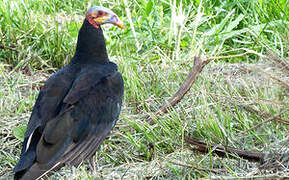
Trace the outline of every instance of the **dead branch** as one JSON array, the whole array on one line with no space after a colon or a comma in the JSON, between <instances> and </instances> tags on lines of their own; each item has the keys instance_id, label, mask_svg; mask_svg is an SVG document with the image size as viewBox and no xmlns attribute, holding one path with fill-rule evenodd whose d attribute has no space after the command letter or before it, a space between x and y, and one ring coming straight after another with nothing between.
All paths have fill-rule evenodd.
<instances>
[{"instance_id":1,"label":"dead branch","mask_svg":"<svg viewBox=\"0 0 289 180\"><path fill-rule=\"evenodd\" d=\"M185 141L189 144L194 146L198 146L195 148L189 148L192 150L196 150L203 153L208 153L211 149L212 151L212 153L216 153L217 155L221 157L226 157L227 155L230 157L235 158L237 157L231 154L235 154L244 159L246 159L250 161L261 161L264 159L265 155L265 153L249 151L245 150L241 150L236 148L228 147L212 143L206 143L196 138L192 137L185 137Z\"/></svg>"},{"instance_id":2,"label":"dead branch","mask_svg":"<svg viewBox=\"0 0 289 180\"><path fill-rule=\"evenodd\" d=\"M188 76L177 92L164 104L154 113L154 115L158 115L164 113L166 113L170 107L172 107L178 103L190 89L196 80L198 76L206 65L211 61L207 59L203 59L199 57L194 57L194 65ZM147 122L150 124L155 124L155 123L150 116L148 119L147 117Z\"/></svg>"}]
</instances>

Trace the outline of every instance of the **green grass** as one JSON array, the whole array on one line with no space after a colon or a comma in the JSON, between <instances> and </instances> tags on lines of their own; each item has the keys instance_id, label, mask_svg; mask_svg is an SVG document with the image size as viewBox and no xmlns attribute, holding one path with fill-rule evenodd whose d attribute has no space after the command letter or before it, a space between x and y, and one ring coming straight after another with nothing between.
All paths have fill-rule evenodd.
<instances>
[{"instance_id":1,"label":"green grass","mask_svg":"<svg viewBox=\"0 0 289 180\"><path fill-rule=\"evenodd\" d=\"M123 110L117 125L110 137L103 145L97 155L99 168L96 174L91 174L86 163L79 168L72 171L67 167L54 174L54 177L74 177L78 179L122 179L140 179L144 178L161 179L181 179L225 177L247 177L251 172L251 176L289 175L288 167L275 172L269 171L253 174L259 164L240 159L220 158L210 153L204 155L188 150L183 137L189 134L206 141L248 150L264 152L288 152L289 126L273 121L267 122L256 128L251 128L267 119L242 109L239 105L247 105L257 110L275 115L289 108L288 91L279 83L268 76L269 71L288 83L288 75L268 61L263 60L262 55L267 55L267 48L272 49L282 60L288 58L289 42L289 1L260 0L250 1L201 1L133 0L94 1L16 0L1 0L0 5L0 29L1 45L11 49L0 49L0 143L0 177L10 177L13 166L17 163L21 147L21 141L13 135L13 129L27 123L39 89L52 72L68 63L74 52L77 34L88 8L92 5L102 5L108 7L118 14L127 27L122 31L112 26L103 26L110 59L119 65L119 69L125 80L125 93ZM204 70L189 92L180 103L165 114L154 118L157 123L153 126L145 122L145 118L154 112L176 92L193 65L193 56L209 57L238 55L248 51L253 53L210 63ZM282 119L289 120L289 111L280 114ZM186 165L199 168L191 168L175 164L176 161Z\"/></svg>"}]
</instances>

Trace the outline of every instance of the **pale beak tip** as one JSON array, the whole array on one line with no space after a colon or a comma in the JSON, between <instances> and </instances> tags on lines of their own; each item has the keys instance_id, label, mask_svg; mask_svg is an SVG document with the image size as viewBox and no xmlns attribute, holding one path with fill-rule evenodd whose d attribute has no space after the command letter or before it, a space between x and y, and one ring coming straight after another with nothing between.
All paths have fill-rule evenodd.
<instances>
[{"instance_id":1,"label":"pale beak tip","mask_svg":"<svg viewBox=\"0 0 289 180\"><path fill-rule=\"evenodd\" d=\"M119 21L115 23L116 26L122 29L124 29L124 25L122 21Z\"/></svg>"}]
</instances>

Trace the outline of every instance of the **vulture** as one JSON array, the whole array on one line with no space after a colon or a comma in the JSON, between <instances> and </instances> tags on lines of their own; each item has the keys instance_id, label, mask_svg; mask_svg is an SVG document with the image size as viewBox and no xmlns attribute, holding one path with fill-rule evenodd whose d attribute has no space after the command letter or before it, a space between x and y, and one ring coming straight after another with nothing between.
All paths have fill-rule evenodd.
<instances>
[{"instance_id":1,"label":"vulture","mask_svg":"<svg viewBox=\"0 0 289 180\"><path fill-rule=\"evenodd\" d=\"M121 28L123 28L123 24L117 15L109 9L103 7L95 6L88 10L84 21L78 35L76 50L74 55L70 63L59 70L48 79L40 91L28 123L21 152L20 159L14 169L14 179L28 180L39 179L45 176L48 172L52 170L56 171L65 165L71 165L77 167L82 161L92 158L104 140L115 125L120 113L124 89L124 82L122 76L118 71L117 65L109 60L103 33L100 25L109 23Z\"/></svg>"}]
</instances>

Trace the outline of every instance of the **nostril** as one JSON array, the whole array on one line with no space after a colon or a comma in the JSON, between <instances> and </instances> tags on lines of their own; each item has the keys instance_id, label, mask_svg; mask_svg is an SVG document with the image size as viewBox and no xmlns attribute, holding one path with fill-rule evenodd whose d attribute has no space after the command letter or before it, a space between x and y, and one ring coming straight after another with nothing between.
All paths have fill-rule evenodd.
<instances>
[{"instance_id":1,"label":"nostril","mask_svg":"<svg viewBox=\"0 0 289 180\"><path fill-rule=\"evenodd\" d=\"M118 20L117 16L115 15L112 16L112 21L117 22Z\"/></svg>"}]
</instances>

